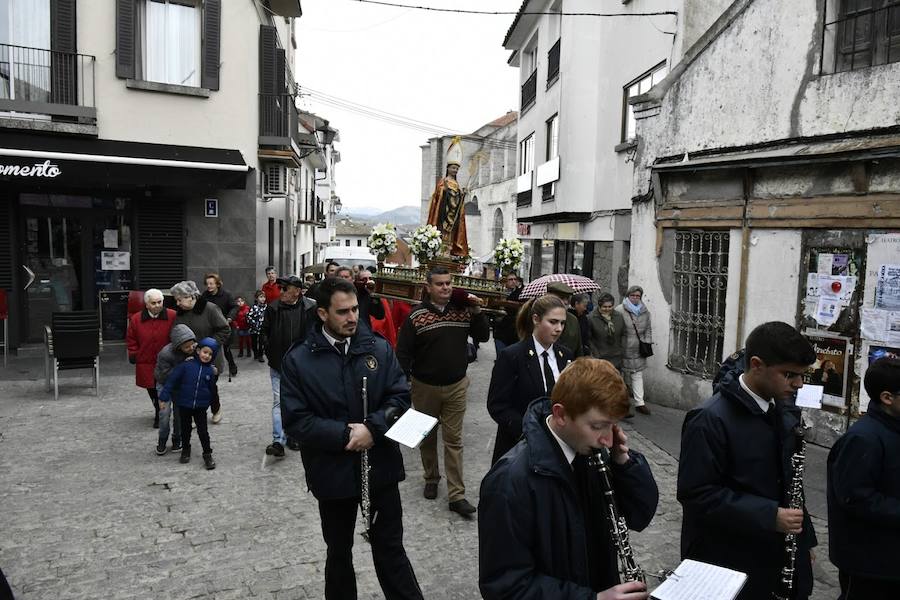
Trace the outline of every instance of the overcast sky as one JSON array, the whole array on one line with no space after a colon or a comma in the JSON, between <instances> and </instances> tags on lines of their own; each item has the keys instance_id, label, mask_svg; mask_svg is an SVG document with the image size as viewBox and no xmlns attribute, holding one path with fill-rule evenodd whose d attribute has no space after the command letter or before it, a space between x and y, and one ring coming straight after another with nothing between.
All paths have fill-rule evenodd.
<instances>
[{"instance_id":1,"label":"overcast sky","mask_svg":"<svg viewBox=\"0 0 900 600\"><path fill-rule=\"evenodd\" d=\"M366 4L352 0L303 0L303 15L298 22L296 74L299 84L335 97L466 133L518 107L518 72L506 64L509 54L501 45L514 16L450 14ZM402 205L418 205L421 193L421 146L433 135L384 122L325 103L313 97L303 96L299 106L328 119L340 132L341 163L336 168L337 192L345 208L375 206L388 210ZM397 0L401 3L448 8L517 11L521 0Z\"/></svg>"}]
</instances>

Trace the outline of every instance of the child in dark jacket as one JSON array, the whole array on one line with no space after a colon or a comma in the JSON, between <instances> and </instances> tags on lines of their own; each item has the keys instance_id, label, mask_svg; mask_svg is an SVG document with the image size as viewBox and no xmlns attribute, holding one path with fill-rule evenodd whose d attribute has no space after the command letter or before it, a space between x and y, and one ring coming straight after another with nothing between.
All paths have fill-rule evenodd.
<instances>
[{"instance_id":1,"label":"child in dark jacket","mask_svg":"<svg viewBox=\"0 0 900 600\"><path fill-rule=\"evenodd\" d=\"M265 350L261 334L261 330L264 319L266 306L266 294L261 290L257 290L254 297L255 301L247 316L247 321L252 340L253 357L260 362L264 362L264 358Z\"/></svg>"},{"instance_id":2,"label":"child in dark jacket","mask_svg":"<svg viewBox=\"0 0 900 600\"><path fill-rule=\"evenodd\" d=\"M186 361L177 366L168 377L160 395L160 400L167 402L174 401L178 407L180 418L182 448L180 462L184 464L190 461L191 449L190 444L192 419L196 427L197 433L203 449L203 458L206 469L214 469L216 465L213 459L207 425L206 413L212 399L216 394L217 372L212 362L219 349L218 343L212 338L204 338L199 342L195 360Z\"/></svg>"}]
</instances>

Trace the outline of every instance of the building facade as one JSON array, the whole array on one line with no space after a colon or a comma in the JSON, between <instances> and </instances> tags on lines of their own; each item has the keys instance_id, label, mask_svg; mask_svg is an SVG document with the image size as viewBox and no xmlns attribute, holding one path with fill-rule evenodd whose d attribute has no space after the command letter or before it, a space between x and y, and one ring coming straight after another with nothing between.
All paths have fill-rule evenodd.
<instances>
[{"instance_id":1,"label":"building facade","mask_svg":"<svg viewBox=\"0 0 900 600\"><path fill-rule=\"evenodd\" d=\"M806 410L815 441L828 445L867 407L868 399L859 384L871 359L900 352L892 325L895 308L899 308L900 212L900 9L887 3L846 0L789 4L775 0L735 0L699 35L667 77L633 102L637 120L630 281L642 285L654 322L655 352L645 376L648 396L661 403L690 408L710 394L709 384L723 358L741 347L747 334L758 324L774 319L791 323L806 333L819 355L815 367L805 378L807 383L821 386L821 409Z\"/></svg>"},{"instance_id":2,"label":"building facade","mask_svg":"<svg viewBox=\"0 0 900 600\"><path fill-rule=\"evenodd\" d=\"M494 247L499 240L516 236L515 176L517 117L516 111L512 111L484 125L469 135L461 136L463 161L456 179L468 190L465 207L466 227L471 256L483 263L491 260ZM426 222L431 197L437 181L445 175L446 153L454 136L431 138L422 148L422 180L421 223Z\"/></svg>"},{"instance_id":3,"label":"building facade","mask_svg":"<svg viewBox=\"0 0 900 600\"><path fill-rule=\"evenodd\" d=\"M582 273L596 280L602 289L619 296L626 290L631 225L632 165L635 146L634 122L628 98L648 89L668 72L672 57L678 55L681 36L675 15L682 3L678 0L636 0L616 5L607 12L633 13L670 11L674 14L644 17L563 16L563 13L598 13L599 3L588 0L525 0L502 43L511 53L509 64L520 71L520 100L516 178L518 234L527 247L525 267L531 277L557 272Z\"/></svg>"},{"instance_id":4,"label":"building facade","mask_svg":"<svg viewBox=\"0 0 900 600\"><path fill-rule=\"evenodd\" d=\"M314 230L323 220L321 203L312 202L326 131L301 127L294 99L295 19L302 15L299 0L256 2L115 0L9 0L1 4L0 63L7 76L0 87L0 287L10 294L11 346L39 340L51 312L98 308L112 291L168 287L184 278L202 281L205 272L220 272L229 291L249 295L259 285L265 265L274 263L282 272L296 270L312 258Z\"/></svg>"}]
</instances>

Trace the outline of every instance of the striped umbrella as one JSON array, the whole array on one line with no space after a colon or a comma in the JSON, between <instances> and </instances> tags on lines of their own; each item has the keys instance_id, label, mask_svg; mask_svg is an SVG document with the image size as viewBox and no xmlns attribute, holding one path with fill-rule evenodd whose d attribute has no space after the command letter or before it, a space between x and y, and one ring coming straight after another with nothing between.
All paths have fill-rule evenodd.
<instances>
[{"instance_id":1,"label":"striped umbrella","mask_svg":"<svg viewBox=\"0 0 900 600\"><path fill-rule=\"evenodd\" d=\"M596 282L587 277L571 274L550 274L539 278L526 285L519 297L523 299L539 297L547 293L547 284L554 282L562 282L577 292L590 292L600 289Z\"/></svg>"}]
</instances>

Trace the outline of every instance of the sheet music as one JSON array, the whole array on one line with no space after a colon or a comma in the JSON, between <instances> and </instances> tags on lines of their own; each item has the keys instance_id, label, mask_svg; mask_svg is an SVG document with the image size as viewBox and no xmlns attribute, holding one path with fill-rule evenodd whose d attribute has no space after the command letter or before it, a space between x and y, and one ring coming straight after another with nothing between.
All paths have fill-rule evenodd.
<instances>
[{"instance_id":1,"label":"sheet music","mask_svg":"<svg viewBox=\"0 0 900 600\"><path fill-rule=\"evenodd\" d=\"M741 590L747 578L746 574L733 570L702 562L686 559L678 567L669 578L651 593L651 599L656 600L733 600Z\"/></svg>"},{"instance_id":2,"label":"sheet music","mask_svg":"<svg viewBox=\"0 0 900 600\"><path fill-rule=\"evenodd\" d=\"M406 411L386 433L386 437L406 446L410 448L416 448L431 431L437 423L437 419L429 415L422 413L411 408Z\"/></svg>"}]
</instances>

